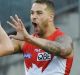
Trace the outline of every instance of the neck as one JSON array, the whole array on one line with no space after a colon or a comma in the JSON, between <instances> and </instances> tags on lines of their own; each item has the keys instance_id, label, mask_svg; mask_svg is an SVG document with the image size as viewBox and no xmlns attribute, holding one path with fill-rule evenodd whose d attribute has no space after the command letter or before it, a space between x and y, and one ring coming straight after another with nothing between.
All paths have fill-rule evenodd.
<instances>
[{"instance_id":1,"label":"neck","mask_svg":"<svg viewBox=\"0 0 80 75\"><path fill-rule=\"evenodd\" d=\"M43 36L41 37L44 38L45 38L49 36L55 32L56 30L55 25L52 23L51 23L45 28L45 32Z\"/></svg>"}]
</instances>

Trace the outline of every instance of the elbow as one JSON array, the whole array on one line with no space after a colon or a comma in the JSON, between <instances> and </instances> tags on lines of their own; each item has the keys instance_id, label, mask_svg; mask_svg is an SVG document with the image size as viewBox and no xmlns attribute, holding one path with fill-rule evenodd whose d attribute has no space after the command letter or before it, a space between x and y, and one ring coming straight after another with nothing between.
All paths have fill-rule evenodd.
<instances>
[{"instance_id":1,"label":"elbow","mask_svg":"<svg viewBox=\"0 0 80 75\"><path fill-rule=\"evenodd\" d=\"M61 57L66 58L71 57L72 53L73 53L73 49L72 48L69 48L62 50L60 54Z\"/></svg>"}]
</instances>

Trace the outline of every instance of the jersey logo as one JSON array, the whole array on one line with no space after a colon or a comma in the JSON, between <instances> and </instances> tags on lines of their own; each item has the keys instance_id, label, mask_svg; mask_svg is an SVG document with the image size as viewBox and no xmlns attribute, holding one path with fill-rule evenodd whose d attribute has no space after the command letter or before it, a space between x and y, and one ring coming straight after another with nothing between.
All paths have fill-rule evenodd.
<instances>
[{"instance_id":1,"label":"jersey logo","mask_svg":"<svg viewBox=\"0 0 80 75\"><path fill-rule=\"evenodd\" d=\"M41 49L36 49L33 51L37 52L37 53L41 51Z\"/></svg>"},{"instance_id":2,"label":"jersey logo","mask_svg":"<svg viewBox=\"0 0 80 75\"><path fill-rule=\"evenodd\" d=\"M25 53L23 56L25 57L23 58L31 58L33 56L29 53Z\"/></svg>"},{"instance_id":3,"label":"jersey logo","mask_svg":"<svg viewBox=\"0 0 80 75\"><path fill-rule=\"evenodd\" d=\"M37 60L38 61L46 61L51 60L51 54L47 53L48 52L44 52L42 53L38 53Z\"/></svg>"}]
</instances>

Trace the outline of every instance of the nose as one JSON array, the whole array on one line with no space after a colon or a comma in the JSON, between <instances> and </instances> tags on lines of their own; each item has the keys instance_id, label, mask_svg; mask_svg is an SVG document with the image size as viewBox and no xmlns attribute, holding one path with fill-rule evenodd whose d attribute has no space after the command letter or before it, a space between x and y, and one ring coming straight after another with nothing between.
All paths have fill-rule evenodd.
<instances>
[{"instance_id":1,"label":"nose","mask_svg":"<svg viewBox=\"0 0 80 75\"><path fill-rule=\"evenodd\" d=\"M38 17L36 13L35 13L31 15L34 22Z\"/></svg>"}]
</instances>

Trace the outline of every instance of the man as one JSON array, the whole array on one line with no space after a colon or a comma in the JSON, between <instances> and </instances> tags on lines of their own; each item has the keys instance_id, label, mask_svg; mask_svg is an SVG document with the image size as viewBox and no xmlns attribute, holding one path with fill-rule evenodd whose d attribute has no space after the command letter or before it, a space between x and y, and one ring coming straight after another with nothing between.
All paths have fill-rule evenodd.
<instances>
[{"instance_id":1,"label":"man","mask_svg":"<svg viewBox=\"0 0 80 75\"><path fill-rule=\"evenodd\" d=\"M13 36L14 35L10 36L12 39L10 42L10 44L12 40L12 44L10 49L9 47L9 52L7 52L8 48L6 48L6 54L4 49L0 54L0 56L5 56L3 55L11 54L17 52L19 52L21 50L23 54L25 63L25 69L26 75L69 75L71 69L73 58L73 46L72 39L58 28L55 27L54 23L54 19L55 13L54 6L52 2L48 0L36 0L33 4L31 10L31 21L34 27L34 34L30 35L26 30L23 23L20 18L16 15L15 16L15 17L10 16L11 22L8 21L7 23L11 25L12 27L16 29L17 33L17 35ZM6 38L7 40L5 43L9 41L8 40L10 38ZM2 39L4 43L4 41L6 41ZM1 52L1 47L0 50Z\"/></svg>"}]
</instances>

